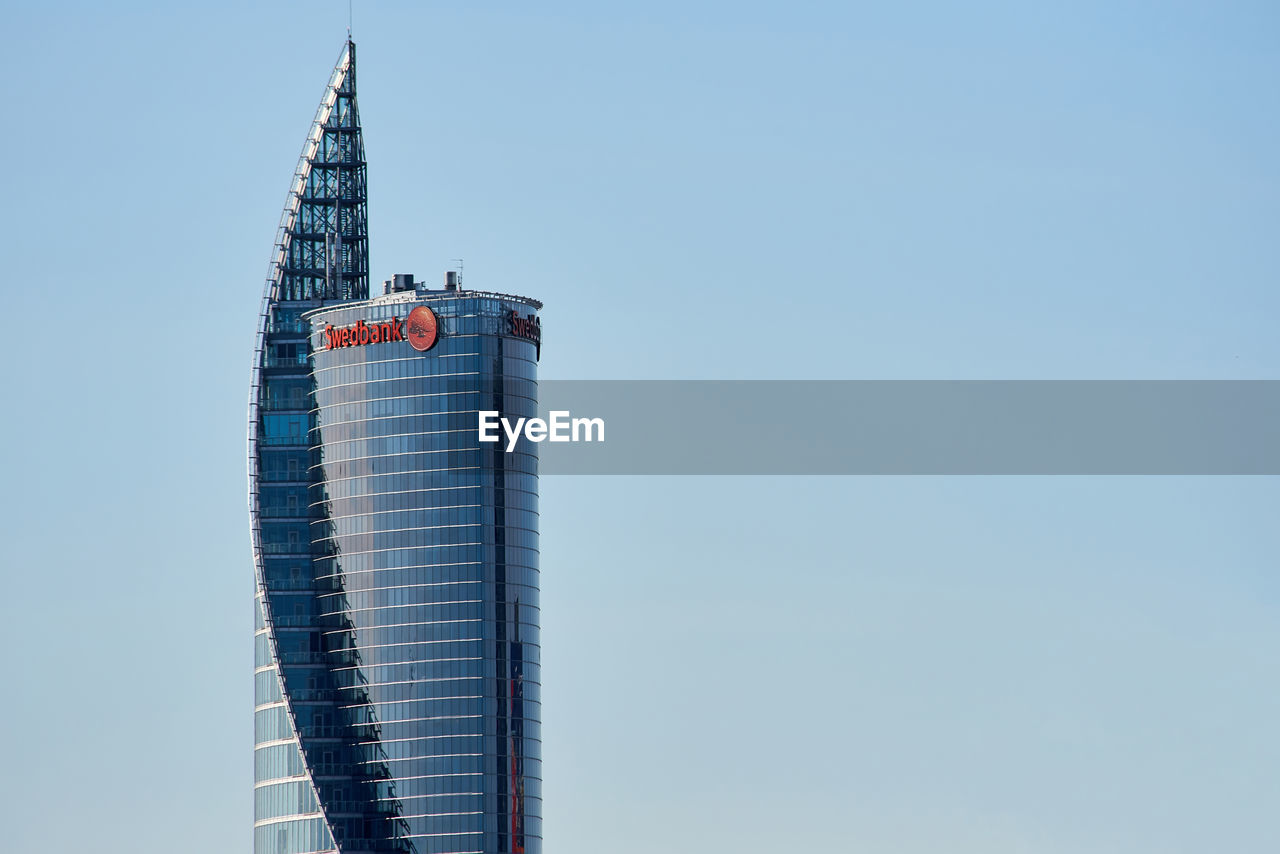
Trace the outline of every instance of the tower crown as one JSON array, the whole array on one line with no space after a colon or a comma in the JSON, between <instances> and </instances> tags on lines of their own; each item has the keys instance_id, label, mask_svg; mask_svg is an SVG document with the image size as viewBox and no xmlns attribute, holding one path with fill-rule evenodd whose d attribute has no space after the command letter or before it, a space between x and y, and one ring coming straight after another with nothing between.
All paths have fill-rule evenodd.
<instances>
[{"instance_id":1,"label":"tower crown","mask_svg":"<svg viewBox=\"0 0 1280 854\"><path fill-rule=\"evenodd\" d=\"M356 96L356 46L349 38L342 50L320 102L297 164L281 218L267 280L267 298L273 301L366 299L368 295L367 175L363 141Z\"/></svg>"}]
</instances>

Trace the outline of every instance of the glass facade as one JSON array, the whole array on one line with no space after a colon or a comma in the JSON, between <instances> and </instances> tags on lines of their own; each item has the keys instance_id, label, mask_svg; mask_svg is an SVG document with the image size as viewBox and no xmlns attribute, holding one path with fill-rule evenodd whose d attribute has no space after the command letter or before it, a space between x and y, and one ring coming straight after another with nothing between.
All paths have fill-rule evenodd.
<instances>
[{"instance_id":1,"label":"glass facade","mask_svg":"<svg viewBox=\"0 0 1280 854\"><path fill-rule=\"evenodd\" d=\"M538 342L512 322L513 311L528 318L541 304L525 298L456 290L407 290L368 300L363 148L355 102L354 45L347 43L322 101L286 206L262 311L250 399L249 464L251 527L258 588L255 611L255 854L312 854L316 852L541 852L541 772L536 445L521 443L514 453L477 439L478 411L498 410L510 418L535 415Z\"/></svg>"}]
</instances>

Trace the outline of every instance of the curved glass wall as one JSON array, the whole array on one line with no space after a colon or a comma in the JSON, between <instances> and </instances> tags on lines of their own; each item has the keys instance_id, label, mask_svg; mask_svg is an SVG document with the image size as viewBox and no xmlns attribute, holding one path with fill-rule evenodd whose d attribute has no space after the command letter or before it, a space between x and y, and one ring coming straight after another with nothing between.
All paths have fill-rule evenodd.
<instances>
[{"instance_id":1,"label":"curved glass wall","mask_svg":"<svg viewBox=\"0 0 1280 854\"><path fill-rule=\"evenodd\" d=\"M249 504L257 589L255 604L255 854L332 854L362 852L513 854L541 852L541 773L536 444L506 454L502 444L479 444L476 428L480 408L524 418L535 414L538 345L510 313L527 317L541 305L525 298L455 291L420 294L408 291L368 300L367 228L364 151L355 94L355 45L347 41L322 99L291 185L270 267L254 358L249 411ZM409 329L378 343L330 348L323 329L396 321ZM429 304L439 322L434 347L424 348L426 329L403 323L410 309Z\"/></svg>"},{"instance_id":2,"label":"curved glass wall","mask_svg":"<svg viewBox=\"0 0 1280 854\"><path fill-rule=\"evenodd\" d=\"M370 845L394 843L421 852L541 852L541 772L536 445L522 443L513 453L477 439L478 411L493 409L509 417L535 416L537 344L507 332L511 310L529 313L539 305L519 298L456 292L418 297L396 296L310 313L316 405L309 508L314 562L316 647L326 663L325 689L337 701L308 752L330 755L335 763L316 767L316 784L335 807L328 815L342 851L344 838ZM430 350L421 353L403 339L328 349L326 331L364 325L390 329L419 304L429 305L438 319L439 338ZM395 822L380 840L362 837L372 803ZM337 789L360 798L345 810Z\"/></svg>"},{"instance_id":3,"label":"curved glass wall","mask_svg":"<svg viewBox=\"0 0 1280 854\"><path fill-rule=\"evenodd\" d=\"M307 335L300 314L330 302L367 298L367 229L364 149L356 100L355 45L347 40L326 86L296 169L281 218L268 275L255 350L249 404L249 505L257 590L255 605L255 854L308 854L338 851L315 772L326 756L307 751L309 740L329 726L334 699L327 687L325 661L312 629L317 593L310 539L309 474L312 464L310 426L314 404ZM370 838L394 820L373 815Z\"/></svg>"}]
</instances>

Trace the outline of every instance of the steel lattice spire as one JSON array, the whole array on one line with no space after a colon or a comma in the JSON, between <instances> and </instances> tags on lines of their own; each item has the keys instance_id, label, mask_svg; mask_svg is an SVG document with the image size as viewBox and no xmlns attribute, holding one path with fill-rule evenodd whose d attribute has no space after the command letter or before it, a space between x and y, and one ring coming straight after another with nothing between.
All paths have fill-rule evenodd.
<instances>
[{"instance_id":1,"label":"steel lattice spire","mask_svg":"<svg viewBox=\"0 0 1280 854\"><path fill-rule=\"evenodd\" d=\"M269 272L268 298L275 301L364 299L368 297L368 244L366 164L356 96L356 51L354 42L347 40L322 97L296 169L277 234L275 255Z\"/></svg>"}]
</instances>

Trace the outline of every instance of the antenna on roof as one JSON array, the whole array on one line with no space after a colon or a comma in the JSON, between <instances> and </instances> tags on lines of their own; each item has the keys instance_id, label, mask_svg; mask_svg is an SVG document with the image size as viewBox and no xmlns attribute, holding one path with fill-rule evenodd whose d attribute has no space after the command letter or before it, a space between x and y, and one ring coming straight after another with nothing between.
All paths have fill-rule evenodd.
<instances>
[{"instance_id":1,"label":"antenna on roof","mask_svg":"<svg viewBox=\"0 0 1280 854\"><path fill-rule=\"evenodd\" d=\"M353 0L348 0L348 10L349 16L347 32L349 41L351 40L352 34L352 25L353 15L352 10L353 4Z\"/></svg>"}]
</instances>

